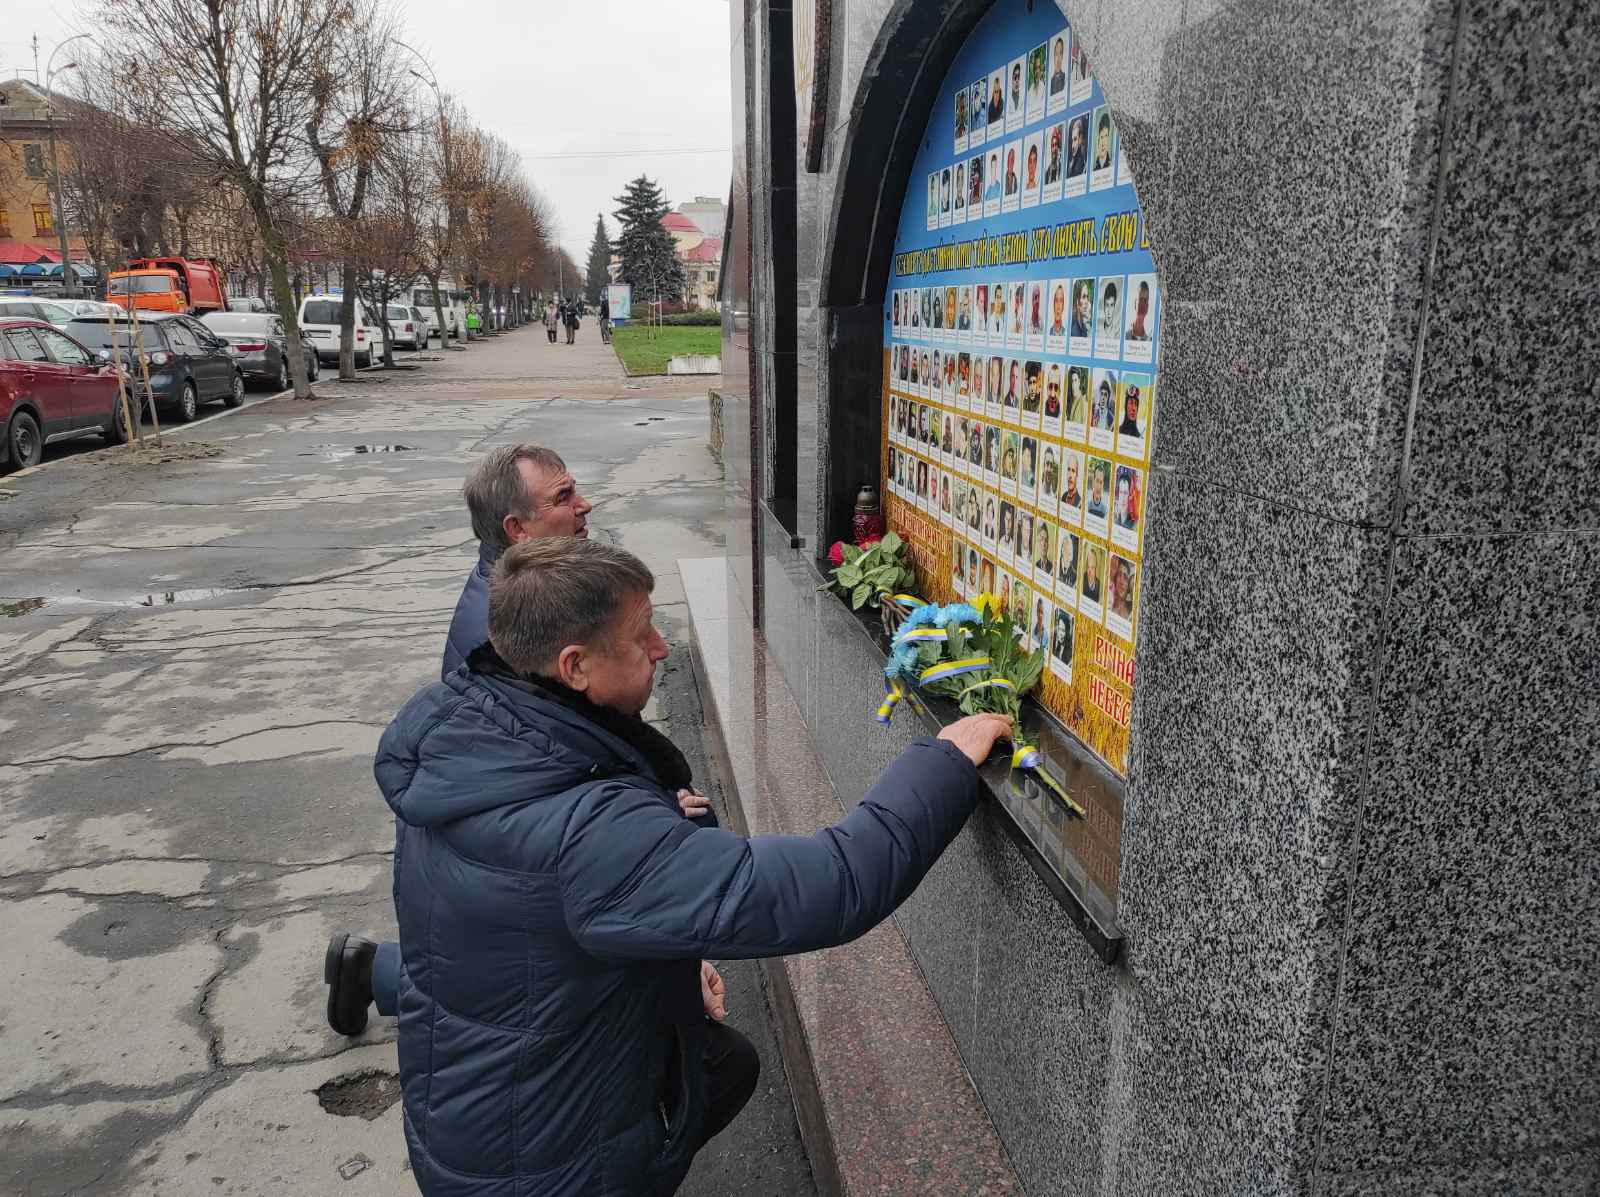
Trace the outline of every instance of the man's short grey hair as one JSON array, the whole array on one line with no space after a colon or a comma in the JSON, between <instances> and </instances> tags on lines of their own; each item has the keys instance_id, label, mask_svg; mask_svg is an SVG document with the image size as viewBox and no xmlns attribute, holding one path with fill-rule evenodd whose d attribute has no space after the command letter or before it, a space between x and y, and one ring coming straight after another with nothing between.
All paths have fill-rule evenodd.
<instances>
[{"instance_id":1,"label":"man's short grey hair","mask_svg":"<svg viewBox=\"0 0 1600 1197\"><path fill-rule=\"evenodd\" d=\"M511 545L503 524L507 515L530 516L534 501L520 470L520 462L527 460L546 473L559 473L566 469L564 462L555 451L537 444L524 443L495 449L484 457L472 471L463 487L463 494L470 513L474 534L479 541L503 550Z\"/></svg>"},{"instance_id":2,"label":"man's short grey hair","mask_svg":"<svg viewBox=\"0 0 1600 1197\"><path fill-rule=\"evenodd\" d=\"M638 557L625 550L581 537L554 537L524 541L511 546L495 565L490 581L488 629L491 644L502 659L520 674L549 674L564 647L601 643L631 598L648 595L653 589L654 575Z\"/></svg>"}]
</instances>

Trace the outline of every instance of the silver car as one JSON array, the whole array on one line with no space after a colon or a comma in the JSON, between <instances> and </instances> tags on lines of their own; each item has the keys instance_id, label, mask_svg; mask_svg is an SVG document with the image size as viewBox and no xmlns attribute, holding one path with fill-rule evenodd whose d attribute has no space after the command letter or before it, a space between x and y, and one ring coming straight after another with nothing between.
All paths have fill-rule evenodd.
<instances>
[{"instance_id":1,"label":"silver car","mask_svg":"<svg viewBox=\"0 0 1600 1197\"><path fill-rule=\"evenodd\" d=\"M269 313L211 312L201 317L201 322L214 334L227 341L236 364L249 382L266 385L278 391L287 390L291 384L289 361L285 354L287 341L282 318ZM315 380L318 376L319 365L316 345L302 331L301 344L308 379Z\"/></svg>"}]
</instances>

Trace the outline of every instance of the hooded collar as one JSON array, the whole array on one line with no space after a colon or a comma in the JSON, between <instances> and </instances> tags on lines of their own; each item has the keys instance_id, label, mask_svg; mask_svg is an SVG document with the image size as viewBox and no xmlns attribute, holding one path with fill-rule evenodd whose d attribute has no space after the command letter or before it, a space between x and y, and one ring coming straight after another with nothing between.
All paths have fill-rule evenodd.
<instances>
[{"instance_id":1,"label":"hooded collar","mask_svg":"<svg viewBox=\"0 0 1600 1197\"><path fill-rule=\"evenodd\" d=\"M596 705L580 693L554 680L534 675L520 674L501 658L490 643L485 642L471 653L466 666L472 672L495 680L514 689L554 702L572 711L597 728L619 739L643 759L662 786L672 792L692 785L692 771L684 755L667 737L640 718Z\"/></svg>"}]
</instances>

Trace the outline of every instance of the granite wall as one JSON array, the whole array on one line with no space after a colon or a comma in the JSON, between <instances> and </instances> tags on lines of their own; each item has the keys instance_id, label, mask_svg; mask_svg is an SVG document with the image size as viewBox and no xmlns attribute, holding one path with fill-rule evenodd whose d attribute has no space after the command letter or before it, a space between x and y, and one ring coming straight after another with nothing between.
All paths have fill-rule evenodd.
<instances>
[{"instance_id":1,"label":"granite wall","mask_svg":"<svg viewBox=\"0 0 1600 1197\"><path fill-rule=\"evenodd\" d=\"M986 806L898 918L1028 1190L1032 1194L1574 1194L1600 1189L1600 342L1588 319L1600 289L1600 137L1592 81L1600 67L1600 7L1581 0L1061 0L1112 104L1141 193L1167 306L1118 917L1128 941L1122 966L1100 965ZM754 277L753 297L725 318L731 585L753 598L774 660L800 704L841 801L853 804L912 729L872 726L881 657L853 617L816 589L818 548L845 531L849 496L876 469L882 316L891 235L933 89L987 4L974 0L835 0L830 111L821 173L796 173L794 236L773 238L771 172L771 32L788 4L735 0L735 277ZM794 319L792 412L781 404L785 311ZM770 459L792 436L793 482Z\"/></svg>"}]
</instances>

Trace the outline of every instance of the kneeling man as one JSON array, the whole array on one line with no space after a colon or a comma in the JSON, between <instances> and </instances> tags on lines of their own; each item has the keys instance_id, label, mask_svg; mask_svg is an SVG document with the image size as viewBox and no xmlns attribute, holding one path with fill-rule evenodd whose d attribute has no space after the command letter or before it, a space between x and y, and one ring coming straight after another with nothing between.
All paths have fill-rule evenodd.
<instances>
[{"instance_id":1,"label":"kneeling man","mask_svg":"<svg viewBox=\"0 0 1600 1197\"><path fill-rule=\"evenodd\" d=\"M994 715L970 718L908 748L847 818L812 837L744 837L683 818L676 795L690 775L682 753L640 717L667 646L652 624L652 574L632 553L570 536L514 544L494 567L489 596L489 638L462 669L416 694L384 733L375 765L379 785L398 818L395 897L400 932L399 1050L408 1146L416 1180L427 1197L673 1193L701 1145L728 1125L754 1091L758 1064L752 1047L721 1020L722 984L704 958L770 956L835 946L862 935L904 901L960 829L978 801L977 770L1010 723Z\"/></svg>"}]
</instances>

